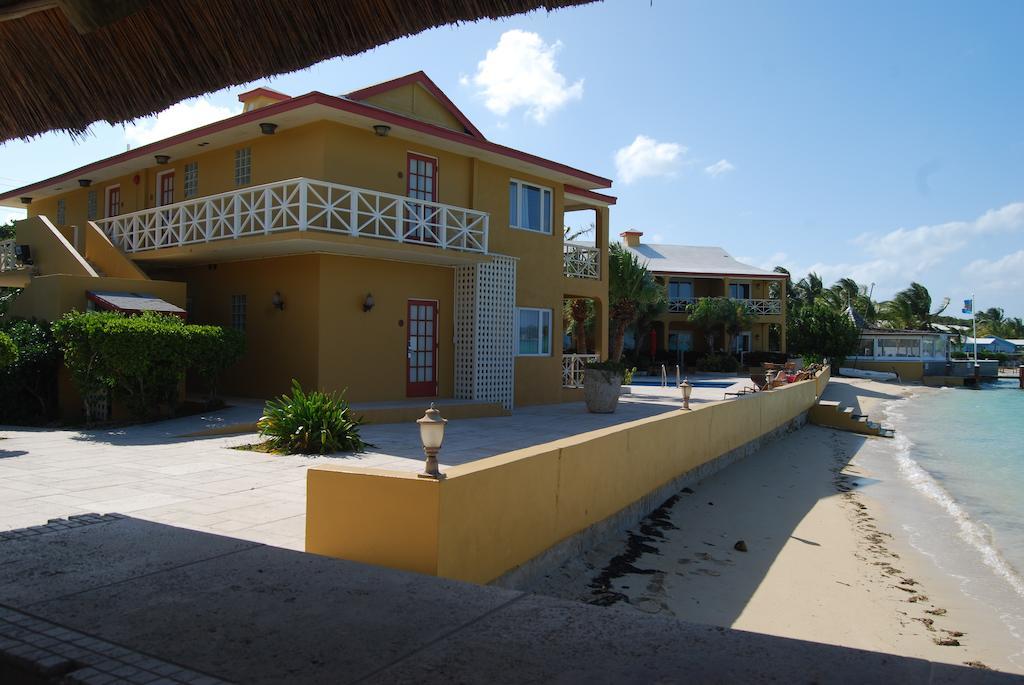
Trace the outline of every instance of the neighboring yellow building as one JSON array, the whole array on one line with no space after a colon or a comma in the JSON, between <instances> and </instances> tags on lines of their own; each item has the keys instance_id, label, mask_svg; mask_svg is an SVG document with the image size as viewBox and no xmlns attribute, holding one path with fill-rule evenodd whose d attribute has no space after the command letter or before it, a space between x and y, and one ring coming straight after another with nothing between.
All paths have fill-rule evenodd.
<instances>
[{"instance_id":1,"label":"neighboring yellow building","mask_svg":"<svg viewBox=\"0 0 1024 685\"><path fill-rule=\"evenodd\" d=\"M315 92L293 98L263 87L240 95L244 113L0 195L0 206L27 207L29 218L17 226L21 260L13 260L11 244L0 258L0 285L24 285L13 313L51 319L68 310L107 305L93 293L144 293L187 309L189 321L238 327L247 333L248 351L223 384L226 393L265 398L286 391L293 376L305 385L347 392L351 402L393 401L419 397L458 398L511 406L574 400L579 391L563 380L561 309L564 298L592 298L599 312L598 353L607 356L607 273L609 208L616 199L593 191L612 186L608 179L488 141L424 73L420 72L338 97ZM593 210L597 246L563 245L563 213Z\"/></svg>"},{"instance_id":2,"label":"neighboring yellow building","mask_svg":"<svg viewBox=\"0 0 1024 685\"><path fill-rule=\"evenodd\" d=\"M688 306L705 297L727 297L744 304L751 319L751 328L725 340L726 350L742 355L748 352L786 352L786 274L769 271L738 262L720 247L703 247L641 243L642 232L633 230L621 233L626 248L635 254L665 287L668 301L667 312L656 320L648 338L635 341L642 352L654 347L657 353L668 353L680 356L686 351L708 352L705 336L689 321Z\"/></svg>"}]
</instances>

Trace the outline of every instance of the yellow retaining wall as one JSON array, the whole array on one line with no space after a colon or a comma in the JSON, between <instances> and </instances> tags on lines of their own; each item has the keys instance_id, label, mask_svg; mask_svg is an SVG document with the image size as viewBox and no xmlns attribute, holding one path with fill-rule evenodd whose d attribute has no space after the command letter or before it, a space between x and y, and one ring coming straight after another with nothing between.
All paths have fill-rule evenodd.
<instances>
[{"instance_id":1,"label":"yellow retaining wall","mask_svg":"<svg viewBox=\"0 0 1024 685\"><path fill-rule=\"evenodd\" d=\"M924 373L924 363L920 361L865 361L861 360L855 361L850 360L846 365L847 367L871 371L886 372L894 372L898 374L901 382L910 381L921 381Z\"/></svg>"},{"instance_id":2,"label":"yellow retaining wall","mask_svg":"<svg viewBox=\"0 0 1024 685\"><path fill-rule=\"evenodd\" d=\"M448 469L444 481L424 480L410 474L327 465L310 469L307 475L307 512L306 551L478 583L490 582L534 558L550 548L613 515L684 474L789 423L815 404L830 377L828 368L815 379L729 401L713 403L688 412L675 411L476 461Z\"/></svg>"}]
</instances>

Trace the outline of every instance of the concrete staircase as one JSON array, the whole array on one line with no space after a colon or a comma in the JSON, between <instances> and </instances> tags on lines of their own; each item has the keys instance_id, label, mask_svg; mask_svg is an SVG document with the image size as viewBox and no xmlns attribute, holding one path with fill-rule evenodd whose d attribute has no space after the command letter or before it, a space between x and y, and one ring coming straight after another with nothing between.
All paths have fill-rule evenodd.
<instances>
[{"instance_id":1,"label":"concrete staircase","mask_svg":"<svg viewBox=\"0 0 1024 685\"><path fill-rule=\"evenodd\" d=\"M869 420L868 416L857 414L852 407L844 407L839 401L819 400L819 402L811 408L809 415L810 422L817 425L865 435L893 438L895 433L894 427L890 424L877 422Z\"/></svg>"}]
</instances>

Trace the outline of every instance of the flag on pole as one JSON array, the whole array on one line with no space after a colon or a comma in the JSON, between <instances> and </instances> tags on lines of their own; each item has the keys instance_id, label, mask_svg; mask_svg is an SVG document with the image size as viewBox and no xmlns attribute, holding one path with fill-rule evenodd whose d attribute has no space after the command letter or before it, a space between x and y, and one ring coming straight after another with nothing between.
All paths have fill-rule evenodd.
<instances>
[{"instance_id":1,"label":"flag on pole","mask_svg":"<svg viewBox=\"0 0 1024 685\"><path fill-rule=\"evenodd\" d=\"M963 314L973 314L973 298L970 299L965 299L962 311Z\"/></svg>"}]
</instances>

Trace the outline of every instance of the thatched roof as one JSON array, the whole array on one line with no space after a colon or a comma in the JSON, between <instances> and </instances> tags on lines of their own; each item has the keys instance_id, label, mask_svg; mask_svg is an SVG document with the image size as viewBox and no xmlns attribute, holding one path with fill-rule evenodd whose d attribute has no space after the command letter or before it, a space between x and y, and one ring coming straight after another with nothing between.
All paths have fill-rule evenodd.
<instances>
[{"instance_id":1,"label":"thatched roof","mask_svg":"<svg viewBox=\"0 0 1024 685\"><path fill-rule=\"evenodd\" d=\"M348 56L427 29L464 21L504 17L540 8L550 9L590 3L595 0L109 0L94 2L89 0L0 0L0 141L31 136L58 129L78 135L97 120L116 124L158 112L177 102L207 92L306 67L334 56Z\"/></svg>"}]
</instances>

